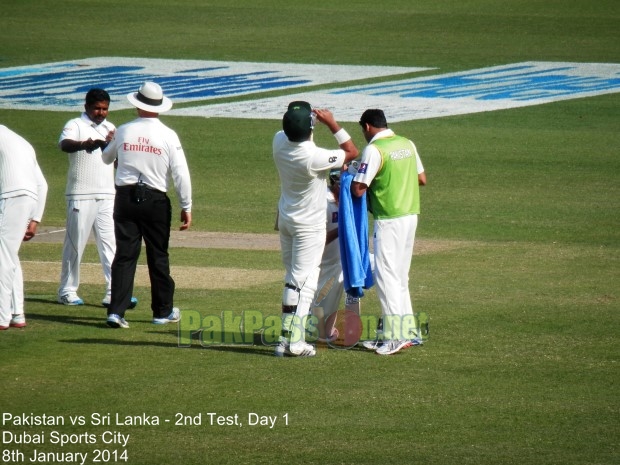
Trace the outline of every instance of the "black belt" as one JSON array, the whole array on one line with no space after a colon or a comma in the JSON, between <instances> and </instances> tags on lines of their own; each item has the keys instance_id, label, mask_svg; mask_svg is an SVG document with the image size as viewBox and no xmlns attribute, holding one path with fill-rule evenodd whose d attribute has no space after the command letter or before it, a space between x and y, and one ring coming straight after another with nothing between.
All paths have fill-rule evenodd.
<instances>
[{"instance_id":1,"label":"black belt","mask_svg":"<svg viewBox=\"0 0 620 465\"><path fill-rule=\"evenodd\" d=\"M141 204L147 200L158 199L162 199L167 198L166 192L161 191L153 188L142 182L133 185L121 186L116 186L116 190L122 192L126 192L134 203Z\"/></svg>"},{"instance_id":2,"label":"black belt","mask_svg":"<svg viewBox=\"0 0 620 465\"><path fill-rule=\"evenodd\" d=\"M121 186L115 185L115 189L118 190L128 190L132 191L136 189L137 186L138 188L138 184L130 184L132 185L127 185ZM146 184L143 184L144 188L149 191L158 193L162 194L166 194L166 192L162 191L159 190L151 187Z\"/></svg>"}]
</instances>

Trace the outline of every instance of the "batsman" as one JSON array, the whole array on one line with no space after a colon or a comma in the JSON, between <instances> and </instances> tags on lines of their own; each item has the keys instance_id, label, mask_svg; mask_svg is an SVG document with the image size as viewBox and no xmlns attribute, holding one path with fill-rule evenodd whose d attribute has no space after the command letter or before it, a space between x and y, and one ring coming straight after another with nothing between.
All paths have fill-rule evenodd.
<instances>
[{"instance_id":1,"label":"batsman","mask_svg":"<svg viewBox=\"0 0 620 465\"><path fill-rule=\"evenodd\" d=\"M282 121L282 130L275 134L272 147L274 160L279 175L281 191L278 207L278 228L280 237L282 261L285 268L285 282L282 297L282 334L275 350L275 356L312 356L316 354L315 347L305 341L305 322L309 314L317 288L320 263L326 239L325 210L328 174L331 170L340 168L357 157L359 152L348 133L336 121L331 111L324 109L313 109L308 102L296 101L290 103ZM325 124L336 139L339 149L330 150L318 147L313 140L315 121Z\"/></svg>"}]
</instances>

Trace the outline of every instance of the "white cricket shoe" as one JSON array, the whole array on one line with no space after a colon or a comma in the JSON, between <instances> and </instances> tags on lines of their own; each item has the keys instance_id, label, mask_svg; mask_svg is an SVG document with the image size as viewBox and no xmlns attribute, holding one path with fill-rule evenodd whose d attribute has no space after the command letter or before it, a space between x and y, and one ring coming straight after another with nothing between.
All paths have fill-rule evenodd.
<instances>
[{"instance_id":1,"label":"white cricket shoe","mask_svg":"<svg viewBox=\"0 0 620 465\"><path fill-rule=\"evenodd\" d=\"M10 327L17 328L22 328L26 326L26 322L25 315L23 314L13 314L11 319L10 322Z\"/></svg>"},{"instance_id":2,"label":"white cricket shoe","mask_svg":"<svg viewBox=\"0 0 620 465\"><path fill-rule=\"evenodd\" d=\"M382 340L367 340L361 342L362 347L369 350L375 351L384 344Z\"/></svg>"},{"instance_id":3,"label":"white cricket shoe","mask_svg":"<svg viewBox=\"0 0 620 465\"><path fill-rule=\"evenodd\" d=\"M413 346L411 340L390 340L384 342L383 345L374 352L379 355L391 355L396 353L403 349Z\"/></svg>"},{"instance_id":4,"label":"white cricket shoe","mask_svg":"<svg viewBox=\"0 0 620 465\"><path fill-rule=\"evenodd\" d=\"M160 325L164 324L173 323L180 321L181 317L180 309L175 307L174 307L171 312L167 317L163 318L153 318L152 323Z\"/></svg>"},{"instance_id":5,"label":"white cricket shoe","mask_svg":"<svg viewBox=\"0 0 620 465\"><path fill-rule=\"evenodd\" d=\"M60 303L64 305L72 306L83 305L84 301L74 292L70 292L60 296L59 294L58 299L58 303Z\"/></svg>"},{"instance_id":6,"label":"white cricket shoe","mask_svg":"<svg viewBox=\"0 0 620 465\"><path fill-rule=\"evenodd\" d=\"M280 337L280 341L275 350L275 356L282 357L286 355L288 356L307 357L311 357L316 355L316 351L314 347L304 341L300 341L290 344L289 341L282 337Z\"/></svg>"},{"instance_id":7,"label":"white cricket shoe","mask_svg":"<svg viewBox=\"0 0 620 465\"><path fill-rule=\"evenodd\" d=\"M106 322L107 325L112 328L119 328L128 329L129 325L123 317L122 319L119 315L115 314L110 314L112 315L108 315Z\"/></svg>"}]
</instances>

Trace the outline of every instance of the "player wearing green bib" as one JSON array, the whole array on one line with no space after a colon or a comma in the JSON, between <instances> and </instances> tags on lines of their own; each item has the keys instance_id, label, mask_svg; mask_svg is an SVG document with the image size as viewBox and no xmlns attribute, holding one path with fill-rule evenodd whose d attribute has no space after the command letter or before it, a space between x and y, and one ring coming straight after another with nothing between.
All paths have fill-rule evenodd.
<instances>
[{"instance_id":1,"label":"player wearing green bib","mask_svg":"<svg viewBox=\"0 0 620 465\"><path fill-rule=\"evenodd\" d=\"M375 219L385 219L396 218L407 215L419 214L420 208L417 162L419 158L414 144L409 140L401 136L393 135L377 139L371 143L379 152L381 159L381 168L375 176L372 182L372 188L368 192L371 210Z\"/></svg>"},{"instance_id":2,"label":"player wearing green bib","mask_svg":"<svg viewBox=\"0 0 620 465\"><path fill-rule=\"evenodd\" d=\"M385 338L381 343L364 345L382 355L390 355L412 345L411 341L417 337L409 287L409 274L420 207L419 185L426 185L426 175L414 143L408 139L397 135L388 127L384 112L378 109L369 109L364 112L359 122L368 144L362 153L361 162L351 186L352 194L360 197L367 191L370 206L374 219L375 276L378 296L381 304Z\"/></svg>"}]
</instances>

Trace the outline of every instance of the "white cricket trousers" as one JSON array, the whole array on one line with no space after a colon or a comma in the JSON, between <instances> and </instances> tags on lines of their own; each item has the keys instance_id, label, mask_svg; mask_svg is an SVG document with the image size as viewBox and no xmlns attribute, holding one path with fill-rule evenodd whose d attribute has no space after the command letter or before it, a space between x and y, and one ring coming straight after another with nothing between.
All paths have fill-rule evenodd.
<instances>
[{"instance_id":1,"label":"white cricket trousers","mask_svg":"<svg viewBox=\"0 0 620 465\"><path fill-rule=\"evenodd\" d=\"M318 337L324 339L328 337L331 333L335 320L332 320L332 326L327 328L325 324L331 315L341 309L344 292L342 267L340 263L340 257L330 263L321 262L317 289L312 308L312 315L317 317Z\"/></svg>"},{"instance_id":2,"label":"white cricket trousers","mask_svg":"<svg viewBox=\"0 0 620 465\"><path fill-rule=\"evenodd\" d=\"M342 267L339 261L328 265L321 264L321 267L318 282L318 287L313 304L314 307L322 306L326 318L333 313L341 309L344 292L343 281L344 281Z\"/></svg>"},{"instance_id":3,"label":"white cricket trousers","mask_svg":"<svg viewBox=\"0 0 620 465\"><path fill-rule=\"evenodd\" d=\"M29 222L34 215L38 202L29 196L19 196L0 200L0 325L8 326L13 315L19 315L24 313L23 275L18 253L21 245Z\"/></svg>"},{"instance_id":4,"label":"white cricket trousers","mask_svg":"<svg viewBox=\"0 0 620 465\"><path fill-rule=\"evenodd\" d=\"M63 247L62 266L58 294L61 296L71 292L77 292L80 282L80 265L85 247L92 231L94 235L106 285L106 295L111 294L111 267L116 247L113 216L114 198L109 199L73 200L67 201L67 210L66 233Z\"/></svg>"},{"instance_id":5,"label":"white cricket trousers","mask_svg":"<svg viewBox=\"0 0 620 465\"><path fill-rule=\"evenodd\" d=\"M312 227L303 227L288 224L280 219L279 226L282 260L285 270L285 282L290 284L300 289L296 315L301 319L307 317L316 292L319 274L319 268L325 243L326 233L325 223ZM283 302L285 302L287 289L283 294Z\"/></svg>"},{"instance_id":6,"label":"white cricket trousers","mask_svg":"<svg viewBox=\"0 0 620 465\"><path fill-rule=\"evenodd\" d=\"M374 242L375 276L378 296L381 306L386 338L391 339L406 339L413 335L409 334L414 323L413 318L413 311L409 287L409 275L418 220L418 215L410 215L393 219L374 220Z\"/></svg>"}]
</instances>

